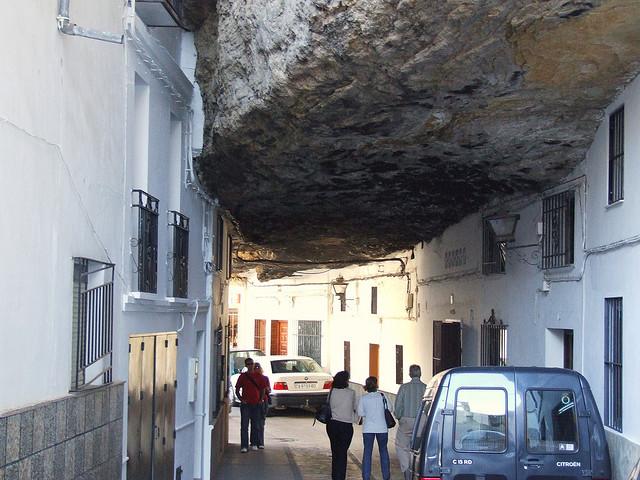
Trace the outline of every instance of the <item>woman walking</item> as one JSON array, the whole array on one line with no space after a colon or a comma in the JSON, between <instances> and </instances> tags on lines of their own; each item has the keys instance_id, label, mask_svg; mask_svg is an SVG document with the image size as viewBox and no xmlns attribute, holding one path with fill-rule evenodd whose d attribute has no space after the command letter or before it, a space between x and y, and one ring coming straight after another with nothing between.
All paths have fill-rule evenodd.
<instances>
[{"instance_id":1,"label":"woman walking","mask_svg":"<svg viewBox=\"0 0 640 480\"><path fill-rule=\"evenodd\" d=\"M389 403L381 392L378 392L378 383L376 377L372 376L366 379L365 384L365 389L368 393L361 397L358 405L357 412L359 416L364 417L363 430L363 436L364 450L362 464L362 476L363 480L369 480L371 474L372 454L374 439L377 440L379 451L383 480L390 480L390 461L387 447L388 437L388 430L385 418L385 405L388 409Z\"/></svg>"},{"instance_id":2,"label":"woman walking","mask_svg":"<svg viewBox=\"0 0 640 480\"><path fill-rule=\"evenodd\" d=\"M356 397L355 393L349 386L349 372L345 371L340 371L334 376L332 388L330 392L329 403L331 410L331 419L326 425L326 430L330 440L332 456L332 472L331 476L332 480L345 480L346 476L347 460L347 452L351 443L353 435L353 424L356 407Z\"/></svg>"}]
</instances>

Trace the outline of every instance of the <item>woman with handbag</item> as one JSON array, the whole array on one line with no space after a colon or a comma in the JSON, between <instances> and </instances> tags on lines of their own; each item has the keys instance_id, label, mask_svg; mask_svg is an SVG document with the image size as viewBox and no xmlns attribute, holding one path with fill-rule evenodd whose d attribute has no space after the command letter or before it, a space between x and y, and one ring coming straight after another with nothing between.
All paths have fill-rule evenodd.
<instances>
[{"instance_id":1,"label":"woman with handbag","mask_svg":"<svg viewBox=\"0 0 640 480\"><path fill-rule=\"evenodd\" d=\"M356 398L355 391L349 388L349 372L345 371L340 371L334 377L332 387L329 396L329 403L331 410L331 418L326 425L326 430L331 444L332 460L332 472L331 476L332 480L345 480L346 476L347 462L347 453L353 437L353 428L354 416L356 408Z\"/></svg>"},{"instance_id":2,"label":"woman with handbag","mask_svg":"<svg viewBox=\"0 0 640 480\"><path fill-rule=\"evenodd\" d=\"M362 464L362 476L363 480L369 480L371 475L372 455L374 440L377 440L379 450L383 480L390 480L390 460L387 447L388 437L388 428L393 426L391 413L389 411L389 403L383 393L378 392L378 383L376 377L372 376L366 379L365 384L365 389L368 393L362 396L360 399L357 410L358 415L364 418L363 429L363 436L364 450ZM389 421L386 417L390 417Z\"/></svg>"}]
</instances>

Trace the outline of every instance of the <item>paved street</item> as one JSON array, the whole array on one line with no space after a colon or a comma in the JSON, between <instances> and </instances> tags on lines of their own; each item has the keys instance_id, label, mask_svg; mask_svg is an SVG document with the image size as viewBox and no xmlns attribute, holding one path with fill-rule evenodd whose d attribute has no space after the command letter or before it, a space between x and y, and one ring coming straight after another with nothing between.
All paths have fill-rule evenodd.
<instances>
[{"instance_id":1,"label":"paved street","mask_svg":"<svg viewBox=\"0 0 640 480\"><path fill-rule=\"evenodd\" d=\"M265 450L240 454L239 409L234 406L230 420L229 446L222 466L214 478L222 480L237 480L255 478L266 480L302 479L307 480L318 480L330 478L331 468L331 458L329 441L325 431L325 426L319 423L313 424L313 413L297 410L287 411L268 418L265 433ZM361 478L361 468L362 444L361 427L355 426L354 437L350 450L347 478L354 480ZM389 443L389 450L392 462L392 479L401 480L402 476L395 454L394 438L395 428L390 432ZM377 447L374 447L373 479L381 480Z\"/></svg>"}]
</instances>

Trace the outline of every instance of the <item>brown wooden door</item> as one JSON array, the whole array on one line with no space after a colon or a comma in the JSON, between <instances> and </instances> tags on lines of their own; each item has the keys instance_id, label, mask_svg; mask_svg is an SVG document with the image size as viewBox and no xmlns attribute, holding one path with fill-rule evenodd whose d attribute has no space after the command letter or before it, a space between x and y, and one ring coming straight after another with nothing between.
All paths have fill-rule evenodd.
<instances>
[{"instance_id":1,"label":"brown wooden door","mask_svg":"<svg viewBox=\"0 0 640 480\"><path fill-rule=\"evenodd\" d=\"M374 376L379 379L379 344L369 344L369 376Z\"/></svg>"},{"instance_id":2,"label":"brown wooden door","mask_svg":"<svg viewBox=\"0 0 640 480\"><path fill-rule=\"evenodd\" d=\"M254 328L254 348L258 349L266 353L266 320L262 319L255 319Z\"/></svg>"},{"instance_id":3,"label":"brown wooden door","mask_svg":"<svg viewBox=\"0 0 640 480\"><path fill-rule=\"evenodd\" d=\"M288 350L288 325L287 321L277 320L271 320L271 355L286 355Z\"/></svg>"}]
</instances>

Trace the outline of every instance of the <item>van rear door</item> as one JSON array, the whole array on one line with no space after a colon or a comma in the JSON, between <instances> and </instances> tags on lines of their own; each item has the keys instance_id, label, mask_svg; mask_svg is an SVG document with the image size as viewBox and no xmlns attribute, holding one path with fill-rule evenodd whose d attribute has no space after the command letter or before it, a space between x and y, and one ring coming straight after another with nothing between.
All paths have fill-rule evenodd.
<instances>
[{"instance_id":1,"label":"van rear door","mask_svg":"<svg viewBox=\"0 0 640 480\"><path fill-rule=\"evenodd\" d=\"M510 480L515 478L515 393L511 372L492 372L480 374L457 373L452 375L446 408L443 412L442 462L441 473L442 480L473 480L477 479Z\"/></svg>"},{"instance_id":2,"label":"van rear door","mask_svg":"<svg viewBox=\"0 0 640 480\"><path fill-rule=\"evenodd\" d=\"M556 375L529 373L517 375L519 402L524 411L518 411L518 429L524 434L519 436L518 451L517 480L537 480L549 478L561 478L565 480L581 480L586 477L591 478L590 454L588 423L583 395L577 376L559 371Z\"/></svg>"}]
</instances>

